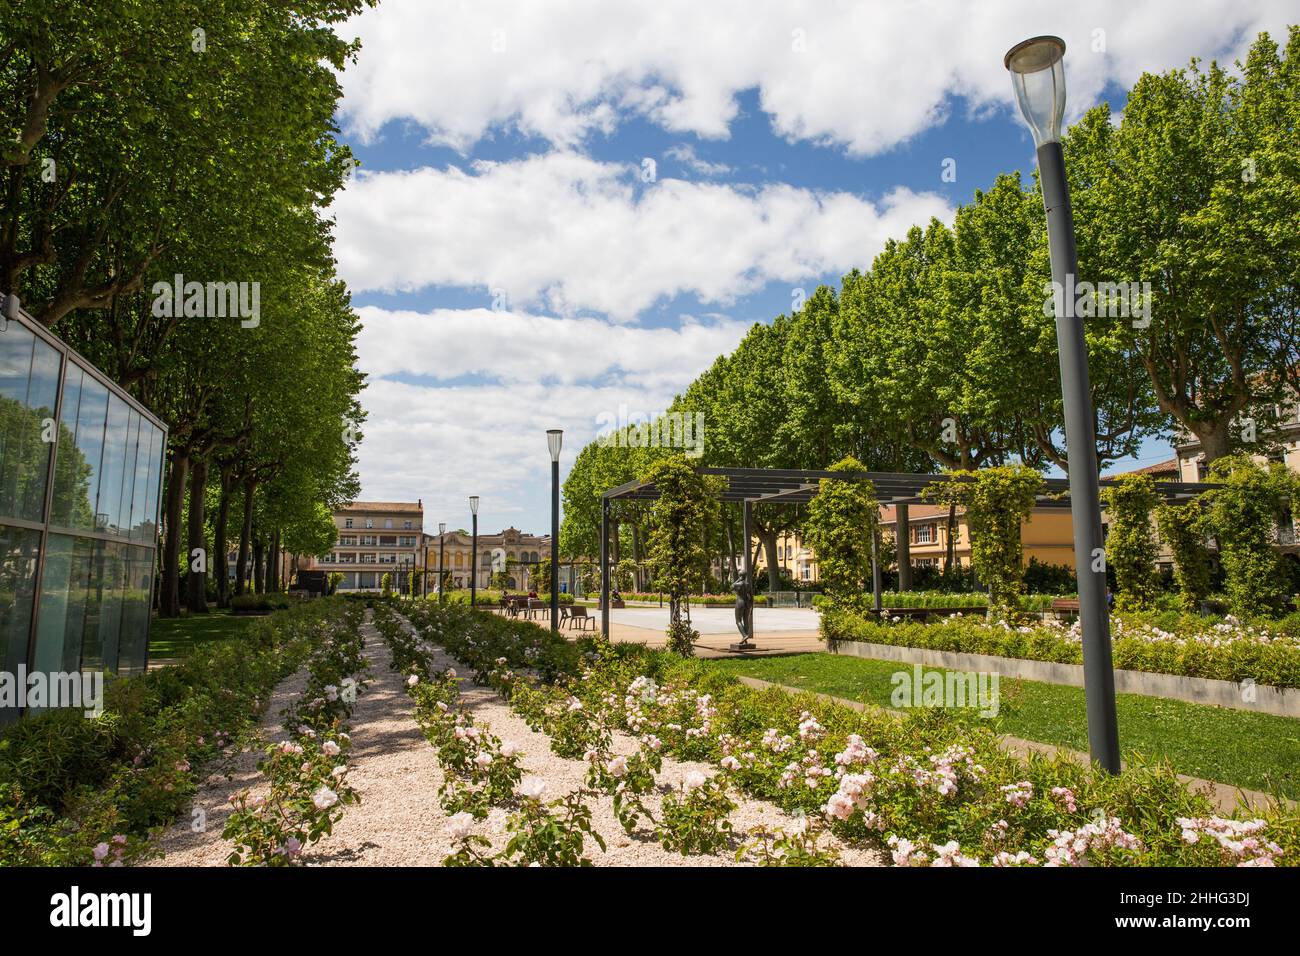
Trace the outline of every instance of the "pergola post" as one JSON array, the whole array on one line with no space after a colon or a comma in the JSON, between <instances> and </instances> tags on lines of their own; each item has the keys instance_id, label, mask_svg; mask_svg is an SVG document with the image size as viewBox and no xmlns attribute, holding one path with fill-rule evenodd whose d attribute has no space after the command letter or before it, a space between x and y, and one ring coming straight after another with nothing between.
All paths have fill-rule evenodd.
<instances>
[{"instance_id":1,"label":"pergola post","mask_svg":"<svg viewBox=\"0 0 1300 956\"><path fill-rule=\"evenodd\" d=\"M751 542L752 514L752 502L747 499L742 502L742 522L744 545L744 552L742 566L744 576L752 596L754 589L754 580L752 564L752 546ZM752 599L746 611L748 634L752 637L754 633L753 624L753 604Z\"/></svg>"},{"instance_id":2,"label":"pergola post","mask_svg":"<svg viewBox=\"0 0 1300 956\"><path fill-rule=\"evenodd\" d=\"M895 531L898 567L898 589L901 592L912 590L912 571L910 563L910 542L909 505L905 503L895 505L896 517Z\"/></svg>"},{"instance_id":3,"label":"pergola post","mask_svg":"<svg viewBox=\"0 0 1300 956\"><path fill-rule=\"evenodd\" d=\"M609 574L609 535L610 503L609 499L602 497L600 548L600 581L601 627L603 636L608 639L610 635L610 597Z\"/></svg>"},{"instance_id":4,"label":"pergola post","mask_svg":"<svg viewBox=\"0 0 1300 956\"><path fill-rule=\"evenodd\" d=\"M872 571L874 608L878 615L882 609L882 577L879 558L880 535L878 530L873 533L872 542Z\"/></svg>"}]
</instances>

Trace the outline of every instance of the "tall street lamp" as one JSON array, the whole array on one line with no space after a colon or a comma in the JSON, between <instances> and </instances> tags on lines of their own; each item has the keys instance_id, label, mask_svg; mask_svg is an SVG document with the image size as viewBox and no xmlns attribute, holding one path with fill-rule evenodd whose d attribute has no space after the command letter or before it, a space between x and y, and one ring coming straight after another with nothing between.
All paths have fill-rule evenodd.
<instances>
[{"instance_id":1,"label":"tall street lamp","mask_svg":"<svg viewBox=\"0 0 1300 956\"><path fill-rule=\"evenodd\" d=\"M472 514L472 537L470 579L471 599L470 606L472 610L476 607L476 585L478 569L477 564L477 517L479 502L479 496L470 496L469 501Z\"/></svg>"},{"instance_id":2,"label":"tall street lamp","mask_svg":"<svg viewBox=\"0 0 1300 956\"><path fill-rule=\"evenodd\" d=\"M438 594L438 600L440 605L444 603L444 561L445 539L446 523L440 522L438 527L439 529L439 555L437 584Z\"/></svg>"},{"instance_id":3,"label":"tall street lamp","mask_svg":"<svg viewBox=\"0 0 1300 956\"><path fill-rule=\"evenodd\" d=\"M562 444L563 430L553 429L547 431L547 439L552 461L551 556L550 582L551 628L553 632L558 632L559 622L559 551L558 547L559 535L559 500L560 496L559 475L559 460Z\"/></svg>"},{"instance_id":4,"label":"tall street lamp","mask_svg":"<svg viewBox=\"0 0 1300 956\"><path fill-rule=\"evenodd\" d=\"M1109 629L1094 418L1083 326L1066 294L1075 287L1077 274L1076 241L1060 139L1066 96L1063 62L1065 43L1056 36L1039 36L1021 42L1008 51L1004 59L1022 113L1034 136L1047 223L1068 461L1068 474L1080 608L1089 746L1092 760L1111 773L1121 771L1112 654Z\"/></svg>"}]
</instances>

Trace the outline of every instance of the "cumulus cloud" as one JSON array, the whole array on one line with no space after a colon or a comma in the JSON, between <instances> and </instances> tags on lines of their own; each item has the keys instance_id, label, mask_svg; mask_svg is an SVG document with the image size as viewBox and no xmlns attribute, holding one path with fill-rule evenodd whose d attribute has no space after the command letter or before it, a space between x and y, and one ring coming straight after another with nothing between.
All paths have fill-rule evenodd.
<instances>
[{"instance_id":1,"label":"cumulus cloud","mask_svg":"<svg viewBox=\"0 0 1300 956\"><path fill-rule=\"evenodd\" d=\"M368 415L358 453L367 498L379 500L424 500L430 528L443 519L458 527L468 493L483 497L482 527L495 529L513 522L542 533L538 515L546 515L549 461L543 434L548 427L565 429L565 465L614 418L656 415L721 353L732 350L749 324L720 317L705 320L685 316L678 326L649 329L613 325L593 319L570 319L477 310L392 311L369 306L359 310L364 326L358 341L359 367L371 377L362 399Z\"/></svg>"},{"instance_id":2,"label":"cumulus cloud","mask_svg":"<svg viewBox=\"0 0 1300 956\"><path fill-rule=\"evenodd\" d=\"M1190 56L1235 58L1263 28L1280 37L1295 5L1281 0L1236 0L1232 5L1206 0L1101 0L1087 4L1020 0L975 4L962 0L915 3L870 3L817 0L670 0L613 6L604 0L443 0L387 0L340 26L340 33L363 41L359 62L343 73L345 123L354 134L370 138L391 120L411 120L425 128L431 141L466 150L498 127L571 147L594 133L609 133L627 116L639 116L672 131L725 139L738 112L737 94L754 88L778 135L841 147L858 156L884 152L943 119L958 96L976 111L1012 103L1001 55L1015 42L1038 33L1055 33L1066 39L1071 113L1093 104L1108 82L1130 85L1142 71L1184 66Z\"/></svg>"},{"instance_id":3,"label":"cumulus cloud","mask_svg":"<svg viewBox=\"0 0 1300 956\"><path fill-rule=\"evenodd\" d=\"M514 307L540 305L564 315L588 309L629 322L657 301L686 293L705 303L726 305L775 281L794 283L867 265L888 239L903 234L910 225L953 215L948 201L937 195L896 188L874 203L850 193L813 191L784 184L751 187L663 178L642 184L633 165L602 162L570 152L555 152L511 162L477 162L469 173L456 167L359 174L336 199L332 210L338 222L337 252L341 273L354 290L408 291L434 285L482 288L485 298Z\"/></svg>"}]
</instances>

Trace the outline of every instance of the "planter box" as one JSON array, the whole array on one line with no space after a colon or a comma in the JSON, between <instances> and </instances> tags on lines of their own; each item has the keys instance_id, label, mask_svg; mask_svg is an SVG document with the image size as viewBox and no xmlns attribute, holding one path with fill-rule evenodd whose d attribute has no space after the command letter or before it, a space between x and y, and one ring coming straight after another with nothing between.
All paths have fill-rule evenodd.
<instances>
[{"instance_id":1,"label":"planter box","mask_svg":"<svg viewBox=\"0 0 1300 956\"><path fill-rule=\"evenodd\" d=\"M1116 691L1296 718L1300 718L1300 689L1276 687L1141 671L1116 669L1114 673ZM947 668L952 670L996 673L1004 677L1083 687L1083 665L1050 662L855 641L826 641L826 650L834 654Z\"/></svg>"}]
</instances>

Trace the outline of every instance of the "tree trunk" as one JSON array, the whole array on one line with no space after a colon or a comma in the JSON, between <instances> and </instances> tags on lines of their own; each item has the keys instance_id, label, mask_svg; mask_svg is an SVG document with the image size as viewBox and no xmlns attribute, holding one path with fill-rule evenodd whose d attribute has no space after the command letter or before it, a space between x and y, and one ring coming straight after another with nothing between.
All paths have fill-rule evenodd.
<instances>
[{"instance_id":1,"label":"tree trunk","mask_svg":"<svg viewBox=\"0 0 1300 956\"><path fill-rule=\"evenodd\" d=\"M280 531L277 527L272 533L270 543L267 570L267 590L272 593L277 593L281 590L280 573Z\"/></svg>"},{"instance_id":2,"label":"tree trunk","mask_svg":"<svg viewBox=\"0 0 1300 956\"><path fill-rule=\"evenodd\" d=\"M214 529L214 541L215 563L210 562L210 571L216 575L218 607L224 608L229 606L230 591L229 582L227 529L229 513L230 497L233 487L233 483L229 468L221 468L221 493L218 512Z\"/></svg>"},{"instance_id":3,"label":"tree trunk","mask_svg":"<svg viewBox=\"0 0 1300 956\"><path fill-rule=\"evenodd\" d=\"M168 480L165 515L167 524L163 552L162 578L159 611L160 617L179 617L181 608L179 578L182 513L189 459L188 449L176 448L173 454L171 472Z\"/></svg>"},{"instance_id":4,"label":"tree trunk","mask_svg":"<svg viewBox=\"0 0 1300 956\"><path fill-rule=\"evenodd\" d=\"M203 565L205 569L211 557L206 555L205 512L205 497L208 473L208 461L200 456L195 458L191 469L189 486L188 549L186 558L189 563L189 572L187 576L187 606L191 613L207 613L206 586L207 572L195 570L195 550L204 555Z\"/></svg>"},{"instance_id":5,"label":"tree trunk","mask_svg":"<svg viewBox=\"0 0 1300 956\"><path fill-rule=\"evenodd\" d=\"M253 574L254 594L265 594L265 544L259 533L255 534L253 549Z\"/></svg>"},{"instance_id":6,"label":"tree trunk","mask_svg":"<svg viewBox=\"0 0 1300 956\"><path fill-rule=\"evenodd\" d=\"M249 478L244 480L244 512L240 536L235 585L235 595L243 595L247 589L253 521L253 507L256 484L255 479Z\"/></svg>"},{"instance_id":7,"label":"tree trunk","mask_svg":"<svg viewBox=\"0 0 1300 956\"><path fill-rule=\"evenodd\" d=\"M769 594L780 589L780 571L778 557L778 532L774 529L762 533L763 544L767 554L768 572L768 588Z\"/></svg>"}]
</instances>

